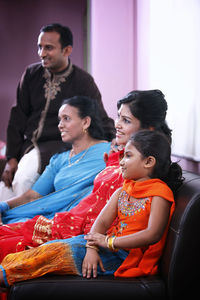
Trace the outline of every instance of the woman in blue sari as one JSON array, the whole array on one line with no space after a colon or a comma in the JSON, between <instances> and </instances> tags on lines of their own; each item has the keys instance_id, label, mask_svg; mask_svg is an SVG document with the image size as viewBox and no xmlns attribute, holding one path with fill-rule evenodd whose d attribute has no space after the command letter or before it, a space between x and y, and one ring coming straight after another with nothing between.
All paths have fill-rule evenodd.
<instances>
[{"instance_id":1,"label":"woman in blue sari","mask_svg":"<svg viewBox=\"0 0 200 300\"><path fill-rule=\"evenodd\" d=\"M69 142L73 145L70 151L59 153L53 156L45 170L30 190L29 190L20 197L16 197L0 203L0 211L2 218L4 224L19 222L32 218L37 215L42 215L48 218L52 218L56 212L67 211L77 205L81 199L87 196L93 190L93 181L95 177L105 166L103 156L104 152L108 152L111 144L104 140L104 134L100 120L96 100L81 96L77 96L72 98L65 100L59 111L59 128L63 142Z\"/></svg>"}]
</instances>

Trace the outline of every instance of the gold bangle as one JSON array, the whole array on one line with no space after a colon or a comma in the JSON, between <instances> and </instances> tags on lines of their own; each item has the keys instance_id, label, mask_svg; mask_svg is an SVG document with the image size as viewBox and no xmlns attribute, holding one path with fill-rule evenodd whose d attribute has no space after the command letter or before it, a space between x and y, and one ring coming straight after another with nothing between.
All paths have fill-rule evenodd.
<instances>
[{"instance_id":1,"label":"gold bangle","mask_svg":"<svg viewBox=\"0 0 200 300\"><path fill-rule=\"evenodd\" d=\"M105 238L105 242L108 248L108 242L109 236L108 234Z\"/></svg>"},{"instance_id":2,"label":"gold bangle","mask_svg":"<svg viewBox=\"0 0 200 300\"><path fill-rule=\"evenodd\" d=\"M98 247L94 245L89 245L87 242L85 247L88 248L90 248L96 250L98 253L99 249Z\"/></svg>"},{"instance_id":3,"label":"gold bangle","mask_svg":"<svg viewBox=\"0 0 200 300\"><path fill-rule=\"evenodd\" d=\"M113 245L112 247L113 241L113 237L109 237L108 240L108 247L112 252L113 249Z\"/></svg>"},{"instance_id":4,"label":"gold bangle","mask_svg":"<svg viewBox=\"0 0 200 300\"><path fill-rule=\"evenodd\" d=\"M119 250L114 247L114 242L116 238L115 236L113 237L108 237L107 240L107 246L111 251L116 252Z\"/></svg>"}]
</instances>

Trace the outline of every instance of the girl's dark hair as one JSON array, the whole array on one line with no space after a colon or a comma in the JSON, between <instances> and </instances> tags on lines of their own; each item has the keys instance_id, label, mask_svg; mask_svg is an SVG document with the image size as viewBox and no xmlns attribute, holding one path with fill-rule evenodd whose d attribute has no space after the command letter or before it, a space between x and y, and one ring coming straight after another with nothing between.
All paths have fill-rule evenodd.
<instances>
[{"instance_id":1,"label":"girl's dark hair","mask_svg":"<svg viewBox=\"0 0 200 300\"><path fill-rule=\"evenodd\" d=\"M127 96L118 101L117 106L119 110L122 104L128 104L130 110L133 116L139 120L141 124L141 129L148 129L152 127L153 129L164 133L167 137L171 144L171 130L168 126L165 119L168 107L165 98L164 94L159 90L148 90L146 91L133 91L127 94Z\"/></svg>"},{"instance_id":2,"label":"girl's dark hair","mask_svg":"<svg viewBox=\"0 0 200 300\"><path fill-rule=\"evenodd\" d=\"M104 139L104 132L101 119L99 114L99 110L97 102L97 100L89 98L90 97L84 96L74 96L74 97L66 99L63 101L62 105L67 104L71 106L76 107L78 110L79 115L82 119L88 116L91 118L91 123L89 129L88 127L88 132L91 137L101 140Z\"/></svg>"},{"instance_id":3,"label":"girl's dark hair","mask_svg":"<svg viewBox=\"0 0 200 300\"><path fill-rule=\"evenodd\" d=\"M165 135L159 132L148 130L141 130L133 135L130 139L131 144L136 147L136 148L141 154L144 158L149 156L153 156L156 160L156 164L151 175L151 178L156 178L160 179L166 183L172 190L175 193L182 183L183 182L182 171L181 167L176 163L171 163L171 147L169 142Z\"/></svg>"}]
</instances>

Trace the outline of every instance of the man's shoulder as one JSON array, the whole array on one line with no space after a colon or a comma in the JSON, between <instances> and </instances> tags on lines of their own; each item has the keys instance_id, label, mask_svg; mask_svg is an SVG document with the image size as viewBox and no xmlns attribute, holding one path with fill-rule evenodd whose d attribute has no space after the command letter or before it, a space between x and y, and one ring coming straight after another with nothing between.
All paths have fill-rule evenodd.
<instances>
[{"instance_id":1,"label":"man's shoulder","mask_svg":"<svg viewBox=\"0 0 200 300\"><path fill-rule=\"evenodd\" d=\"M87 79L93 80L92 74L91 76L87 71L86 71L77 66L73 64L73 72L71 72L75 74L74 75L84 79L84 78Z\"/></svg>"},{"instance_id":2,"label":"man's shoulder","mask_svg":"<svg viewBox=\"0 0 200 300\"><path fill-rule=\"evenodd\" d=\"M31 64L26 67L26 72L31 73L29 74L41 73L39 72L44 72L44 69L41 63L39 62Z\"/></svg>"}]
</instances>

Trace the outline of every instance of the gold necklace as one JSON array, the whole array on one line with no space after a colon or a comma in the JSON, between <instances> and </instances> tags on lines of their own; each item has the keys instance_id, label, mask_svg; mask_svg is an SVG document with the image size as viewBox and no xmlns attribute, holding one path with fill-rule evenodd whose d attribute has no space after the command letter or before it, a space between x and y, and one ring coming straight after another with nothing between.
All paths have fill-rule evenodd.
<instances>
[{"instance_id":1,"label":"gold necklace","mask_svg":"<svg viewBox=\"0 0 200 300\"><path fill-rule=\"evenodd\" d=\"M81 157L72 163L71 162L71 158L73 153L73 149L71 149L71 150L68 157L68 163L69 167L70 167L75 164L77 164L80 160L84 158L84 157L88 151L90 147L90 145L84 152Z\"/></svg>"}]
</instances>

